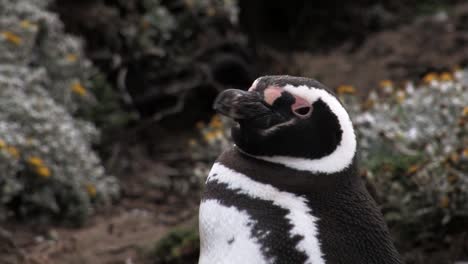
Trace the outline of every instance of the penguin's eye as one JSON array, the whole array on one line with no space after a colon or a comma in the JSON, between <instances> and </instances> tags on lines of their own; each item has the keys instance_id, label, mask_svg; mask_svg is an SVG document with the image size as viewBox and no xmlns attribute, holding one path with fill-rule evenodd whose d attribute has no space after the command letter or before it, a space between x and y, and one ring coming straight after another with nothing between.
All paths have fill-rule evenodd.
<instances>
[{"instance_id":1,"label":"penguin's eye","mask_svg":"<svg viewBox=\"0 0 468 264\"><path fill-rule=\"evenodd\" d=\"M312 107L310 103L302 98L298 97L295 97L295 103L291 105L291 109L294 115L295 115L300 118L307 118L311 115L312 109Z\"/></svg>"},{"instance_id":2,"label":"penguin's eye","mask_svg":"<svg viewBox=\"0 0 468 264\"><path fill-rule=\"evenodd\" d=\"M298 117L301 118L305 118L309 117L312 111L312 107L310 106L303 106L295 109L293 109L293 113Z\"/></svg>"}]
</instances>

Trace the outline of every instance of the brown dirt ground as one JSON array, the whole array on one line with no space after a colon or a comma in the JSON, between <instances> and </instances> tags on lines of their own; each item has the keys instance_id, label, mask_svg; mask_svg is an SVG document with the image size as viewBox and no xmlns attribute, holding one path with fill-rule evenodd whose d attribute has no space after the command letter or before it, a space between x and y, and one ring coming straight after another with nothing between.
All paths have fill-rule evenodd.
<instances>
[{"instance_id":1,"label":"brown dirt ground","mask_svg":"<svg viewBox=\"0 0 468 264\"><path fill-rule=\"evenodd\" d=\"M141 252L150 248L147 248L163 236L172 225L166 223L158 218L156 213L143 210L134 209L130 211L108 216L98 215L89 226L78 229L57 228L48 230L49 236L56 237L39 242L37 238L29 236L31 234L24 234L27 238L17 244L22 250L24 263L32 264L91 263L106 263L111 264L126 263L148 263L147 260L142 259ZM178 225L188 225L186 222Z\"/></svg>"},{"instance_id":2,"label":"brown dirt ground","mask_svg":"<svg viewBox=\"0 0 468 264\"><path fill-rule=\"evenodd\" d=\"M274 58L266 61L271 69L270 73L279 74L286 72L290 74L306 76L318 79L331 88L344 84L355 86L362 95L371 89L378 87L379 81L387 79L399 82L410 80L417 80L429 71L444 71L453 69L455 66L466 65L468 61L468 4L462 4L454 7L445 13L438 13L430 16L418 18L410 24L404 25L394 30L383 31L369 36L361 46L354 48L352 43L345 43L341 46L326 53L317 53L305 51L301 52L279 53L266 49L260 49L260 53Z\"/></svg>"},{"instance_id":3,"label":"brown dirt ground","mask_svg":"<svg viewBox=\"0 0 468 264\"><path fill-rule=\"evenodd\" d=\"M110 212L99 212L91 221L81 228L51 227L42 227L24 226L11 223L5 227L13 234L13 241L15 245L8 253L8 258L0 253L0 263L51 264L75 263L106 264L152 263L146 256L158 240L162 238L172 227L190 227L196 224L195 218L196 214L195 205L190 206L180 201L174 201L173 205L151 206L148 201L145 209L139 206L131 208L124 205L119 205ZM176 207L182 214L174 213Z\"/></svg>"}]
</instances>

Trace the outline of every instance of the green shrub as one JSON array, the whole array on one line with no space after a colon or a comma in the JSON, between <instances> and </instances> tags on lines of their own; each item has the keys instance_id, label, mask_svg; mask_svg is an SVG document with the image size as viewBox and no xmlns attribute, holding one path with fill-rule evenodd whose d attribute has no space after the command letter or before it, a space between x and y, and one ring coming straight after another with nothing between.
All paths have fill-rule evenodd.
<instances>
[{"instance_id":1,"label":"green shrub","mask_svg":"<svg viewBox=\"0 0 468 264\"><path fill-rule=\"evenodd\" d=\"M154 259L154 263L163 264L193 263L197 261L199 252L199 241L198 226L194 226L190 228L175 228L160 240L157 243L151 254L153 259Z\"/></svg>"},{"instance_id":2,"label":"green shrub","mask_svg":"<svg viewBox=\"0 0 468 264\"><path fill-rule=\"evenodd\" d=\"M418 86L409 83L401 90L388 81L382 81L383 95L378 96L374 91L364 103L358 103L356 99L347 95L343 95L345 103L351 111L360 139L361 159L370 181L374 183L378 192L385 218L399 230L406 240L418 241L434 238L440 241L441 237L447 236L447 230L456 229L455 222L468 217L468 134L468 72L457 71L453 73L429 73Z\"/></svg>"},{"instance_id":3,"label":"green shrub","mask_svg":"<svg viewBox=\"0 0 468 264\"><path fill-rule=\"evenodd\" d=\"M91 212L93 204L107 203L118 196L119 188L115 178L106 175L99 158L93 150L91 146L99 141L100 133L94 124L82 118L99 104L93 81L97 72L85 57L79 40L64 33L62 24L56 16L45 9L49 1L7 0L0 0L0 202L1 215L36 216L35 220L66 220L75 224L82 223Z\"/></svg>"}]
</instances>

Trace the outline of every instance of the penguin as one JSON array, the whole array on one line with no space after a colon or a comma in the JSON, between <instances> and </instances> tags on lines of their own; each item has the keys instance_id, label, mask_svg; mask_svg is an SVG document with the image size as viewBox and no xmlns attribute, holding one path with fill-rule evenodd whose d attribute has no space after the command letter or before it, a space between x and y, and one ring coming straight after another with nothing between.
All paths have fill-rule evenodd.
<instances>
[{"instance_id":1,"label":"penguin","mask_svg":"<svg viewBox=\"0 0 468 264\"><path fill-rule=\"evenodd\" d=\"M221 154L214 164L207 178L199 209L200 253L199 264L281 264L285 263L324 264L346 263L361 264L394 264L403 263L394 245L383 217L376 203L367 191L363 180L358 174L357 141L352 122L346 110L336 96L323 84L313 79L289 76L265 76L257 79L247 91L232 89L223 91L215 100L214 110L233 119L235 123L230 132L235 145Z\"/></svg>"}]
</instances>

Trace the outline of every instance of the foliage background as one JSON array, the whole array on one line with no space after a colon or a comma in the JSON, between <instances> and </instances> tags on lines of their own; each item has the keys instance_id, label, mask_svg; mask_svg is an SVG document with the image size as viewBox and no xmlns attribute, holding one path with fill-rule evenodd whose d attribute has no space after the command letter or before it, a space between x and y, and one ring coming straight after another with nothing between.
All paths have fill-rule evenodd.
<instances>
[{"instance_id":1,"label":"foliage background","mask_svg":"<svg viewBox=\"0 0 468 264\"><path fill-rule=\"evenodd\" d=\"M336 9L337 1L318 3L307 1L296 2L231 0L95 0L0 0L0 258L8 263L145 263L196 263L198 250L197 206L202 184L213 161L221 151L230 145L229 122L212 113L212 101L218 92L230 88L246 89L258 75L269 74L303 75L321 80L336 91L351 113L360 138L362 176L370 183L406 263L445 263L468 260L467 218L468 150L468 74L464 67L468 60L467 5L460 1L340 1L341 9Z\"/></svg>"}]
</instances>

